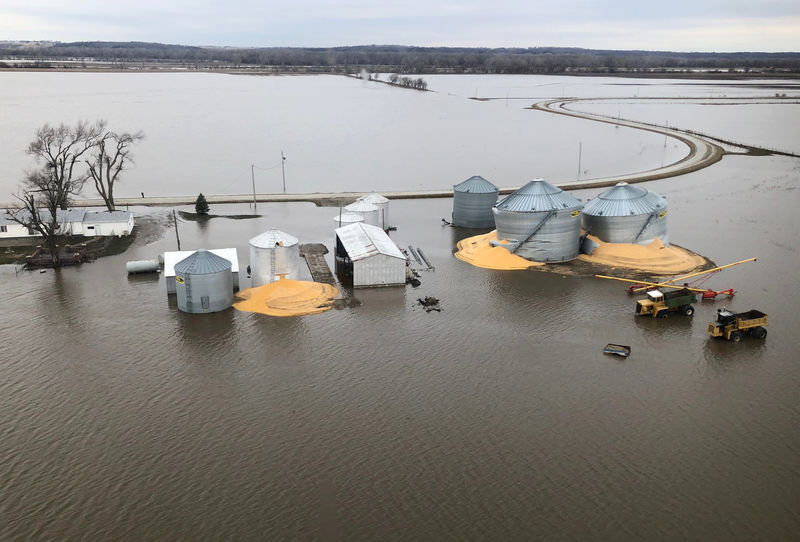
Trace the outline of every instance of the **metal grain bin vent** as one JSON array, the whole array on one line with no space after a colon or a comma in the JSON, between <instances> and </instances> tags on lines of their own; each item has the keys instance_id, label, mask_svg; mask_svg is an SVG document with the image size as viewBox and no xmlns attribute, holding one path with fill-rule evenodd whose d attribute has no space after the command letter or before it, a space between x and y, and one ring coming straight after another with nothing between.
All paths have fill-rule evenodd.
<instances>
[{"instance_id":1,"label":"metal grain bin vent","mask_svg":"<svg viewBox=\"0 0 800 542\"><path fill-rule=\"evenodd\" d=\"M660 239L668 246L667 219L667 203L665 198L646 189L621 182L586 203L583 210L582 222L584 229L601 240L610 243L627 243L648 244L655 239Z\"/></svg>"},{"instance_id":2,"label":"metal grain bin vent","mask_svg":"<svg viewBox=\"0 0 800 542\"><path fill-rule=\"evenodd\" d=\"M453 225L468 228L492 228L496 225L492 207L496 203L499 193L498 188L486 179L480 176L474 176L458 184L454 185L453 189L454 193L452 220Z\"/></svg>"},{"instance_id":3,"label":"metal grain bin vent","mask_svg":"<svg viewBox=\"0 0 800 542\"><path fill-rule=\"evenodd\" d=\"M249 240L250 249L251 283L253 287L261 286L279 280L280 276L291 279L299 279L299 248L298 239L286 233L276 229L270 229Z\"/></svg>"},{"instance_id":4,"label":"metal grain bin vent","mask_svg":"<svg viewBox=\"0 0 800 542\"><path fill-rule=\"evenodd\" d=\"M540 262L557 262L570 260L578 256L580 239L580 218L582 203L578 199L545 181L537 178L528 183L496 204L493 209L497 230L497 239L505 239L511 242L510 250L518 255L530 260Z\"/></svg>"},{"instance_id":5,"label":"metal grain bin vent","mask_svg":"<svg viewBox=\"0 0 800 542\"><path fill-rule=\"evenodd\" d=\"M179 262L175 266L175 273L177 304L181 311L189 313L206 313L222 311L232 306L233 300L232 262L205 250L198 250Z\"/></svg>"}]
</instances>

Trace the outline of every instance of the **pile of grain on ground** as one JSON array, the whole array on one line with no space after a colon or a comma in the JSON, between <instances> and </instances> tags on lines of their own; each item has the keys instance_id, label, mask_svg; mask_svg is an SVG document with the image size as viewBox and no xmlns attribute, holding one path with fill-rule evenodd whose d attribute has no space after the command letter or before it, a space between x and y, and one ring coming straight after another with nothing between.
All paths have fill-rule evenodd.
<instances>
[{"instance_id":1,"label":"pile of grain on ground","mask_svg":"<svg viewBox=\"0 0 800 542\"><path fill-rule=\"evenodd\" d=\"M589 239L598 245L590 255L580 254L579 259L586 262L608 266L626 268L661 275L672 275L690 272L706 264L706 259L686 249L673 245L666 247L661 240L657 239L647 245L612 243L606 243L589 234Z\"/></svg>"},{"instance_id":2,"label":"pile of grain on ground","mask_svg":"<svg viewBox=\"0 0 800 542\"><path fill-rule=\"evenodd\" d=\"M338 296L338 288L334 285L305 281L299 281L283 278L278 281L258 287L246 289L238 292L233 307L238 310L282 317L309 315L323 312L332 308L334 299Z\"/></svg>"},{"instance_id":3,"label":"pile of grain on ground","mask_svg":"<svg viewBox=\"0 0 800 542\"><path fill-rule=\"evenodd\" d=\"M511 253L508 249L498 246L490 246L490 241L497 240L496 230L488 233L463 239L457 243L458 250L454 256L477 267L499 270L520 270L527 269L533 266L544 265L537 262L533 262Z\"/></svg>"}]
</instances>

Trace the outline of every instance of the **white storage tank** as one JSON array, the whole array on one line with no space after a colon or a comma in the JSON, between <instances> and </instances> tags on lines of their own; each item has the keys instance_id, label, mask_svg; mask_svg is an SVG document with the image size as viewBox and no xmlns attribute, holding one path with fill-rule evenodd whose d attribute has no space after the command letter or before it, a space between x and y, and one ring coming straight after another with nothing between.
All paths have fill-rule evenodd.
<instances>
[{"instance_id":1,"label":"white storage tank","mask_svg":"<svg viewBox=\"0 0 800 542\"><path fill-rule=\"evenodd\" d=\"M496 225L492 208L497 201L499 190L496 186L481 176L474 176L453 187L453 202L452 223L456 226L468 228L492 228Z\"/></svg>"},{"instance_id":2,"label":"white storage tank","mask_svg":"<svg viewBox=\"0 0 800 542\"><path fill-rule=\"evenodd\" d=\"M583 208L582 221L584 230L603 241L611 243L624 243L647 244L658 238L668 245L667 221L667 200L659 195L640 187L621 182L587 202Z\"/></svg>"},{"instance_id":3,"label":"white storage tank","mask_svg":"<svg viewBox=\"0 0 800 542\"><path fill-rule=\"evenodd\" d=\"M175 264L175 275L177 302L178 307L181 311L189 313L208 313L221 311L231 307L234 299L231 269L232 263L228 260L205 250L199 250Z\"/></svg>"},{"instance_id":4,"label":"white storage tank","mask_svg":"<svg viewBox=\"0 0 800 542\"><path fill-rule=\"evenodd\" d=\"M374 204L363 201L357 201L344 207L345 212L358 214L364 217L364 223L375 226L379 226L379 208Z\"/></svg>"},{"instance_id":5,"label":"white storage tank","mask_svg":"<svg viewBox=\"0 0 800 542\"><path fill-rule=\"evenodd\" d=\"M497 230L497 238L511 241L509 250L526 259L539 262L559 262L574 259L579 253L582 202L576 198L542 179L536 178L496 204L493 209Z\"/></svg>"},{"instance_id":6,"label":"white storage tank","mask_svg":"<svg viewBox=\"0 0 800 542\"><path fill-rule=\"evenodd\" d=\"M279 280L281 276L291 279L299 279L299 248L298 239L286 233L276 229L271 229L249 240L250 250L251 282L253 287L261 286Z\"/></svg>"},{"instance_id":7,"label":"white storage tank","mask_svg":"<svg viewBox=\"0 0 800 542\"><path fill-rule=\"evenodd\" d=\"M385 230L386 230L390 227L389 216L389 199L379 194L371 193L362 196L356 200L372 204L378 207L378 226Z\"/></svg>"},{"instance_id":8,"label":"white storage tank","mask_svg":"<svg viewBox=\"0 0 800 542\"><path fill-rule=\"evenodd\" d=\"M336 222L339 227L355 223L364 221L364 217L359 214L342 211L341 213L333 217L334 222Z\"/></svg>"}]
</instances>

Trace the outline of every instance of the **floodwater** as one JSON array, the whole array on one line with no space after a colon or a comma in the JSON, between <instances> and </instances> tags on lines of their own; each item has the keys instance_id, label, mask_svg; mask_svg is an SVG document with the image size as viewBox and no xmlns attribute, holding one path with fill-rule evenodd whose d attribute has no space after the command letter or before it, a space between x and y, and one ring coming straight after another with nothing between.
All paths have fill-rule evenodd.
<instances>
[{"instance_id":1,"label":"floodwater","mask_svg":"<svg viewBox=\"0 0 800 542\"><path fill-rule=\"evenodd\" d=\"M436 271L421 272L422 286L355 291L361 305L298 318L276 318L231 310L211 315L181 314L156 276L125 276L124 263L176 249L173 231L152 227L167 222L169 210L133 208L145 230L127 253L57 272L2 272L0 330L0 538L55 540L484 540L489 539L792 540L800 528L800 375L796 305L800 259L797 243L800 160L786 157L728 156L708 169L642 185L668 197L670 240L723 264L755 256L759 261L728 269L707 284L715 289L736 288L735 299L700 303L693 318L637 319L623 283L532 271L491 271L470 266L451 255L458 240L477 233L441 225L452 209L451 199L392 201L390 214L398 229L390 234L400 246L422 246ZM332 243L335 209L299 204L258 204L258 219L179 223L182 249L236 246L241 262L247 262L247 239L274 225L306 242ZM768 339L735 344L709 339L704 327L722 305L736 310L759 309L769 314ZM631 345L633 354L625 360L600 353L608 341ZM443 311L427 313L414 302L424 296L439 297ZM212 213L234 215L253 211L244 206L212 206ZM580 190L574 194L585 200L600 190ZM552 115L553 126L571 121Z\"/></svg>"}]
</instances>

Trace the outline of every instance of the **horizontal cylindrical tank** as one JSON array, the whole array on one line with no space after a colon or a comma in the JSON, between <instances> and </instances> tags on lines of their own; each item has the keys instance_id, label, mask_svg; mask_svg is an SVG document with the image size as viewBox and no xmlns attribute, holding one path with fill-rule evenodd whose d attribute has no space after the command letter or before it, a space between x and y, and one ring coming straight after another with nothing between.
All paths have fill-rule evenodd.
<instances>
[{"instance_id":1,"label":"horizontal cylindrical tank","mask_svg":"<svg viewBox=\"0 0 800 542\"><path fill-rule=\"evenodd\" d=\"M271 229L249 240L250 250L251 282L253 287L261 286L279 280L281 276L291 279L299 279L299 248L298 239L286 233L276 229Z\"/></svg>"},{"instance_id":2,"label":"horizontal cylindrical tank","mask_svg":"<svg viewBox=\"0 0 800 542\"><path fill-rule=\"evenodd\" d=\"M333 217L333 220L339 224L338 228L339 227L350 224L364 221L364 217L360 214L345 212L343 212Z\"/></svg>"},{"instance_id":3,"label":"horizontal cylindrical tank","mask_svg":"<svg viewBox=\"0 0 800 542\"><path fill-rule=\"evenodd\" d=\"M582 203L576 198L541 179L534 179L496 204L493 209L497 230L497 239L505 239L511 242L510 249L523 258L539 262L557 262L570 260L578 256L580 239L580 218Z\"/></svg>"},{"instance_id":4,"label":"horizontal cylindrical tank","mask_svg":"<svg viewBox=\"0 0 800 542\"><path fill-rule=\"evenodd\" d=\"M356 201L344 207L345 212L358 214L364 217L364 223L375 226L379 226L379 209L376 205L362 201Z\"/></svg>"},{"instance_id":5,"label":"horizontal cylindrical tank","mask_svg":"<svg viewBox=\"0 0 800 542\"><path fill-rule=\"evenodd\" d=\"M379 194L371 193L360 197L357 201L361 201L375 205L378 209L378 226L385 230L390 227L389 216L389 199Z\"/></svg>"},{"instance_id":6,"label":"horizontal cylindrical tank","mask_svg":"<svg viewBox=\"0 0 800 542\"><path fill-rule=\"evenodd\" d=\"M665 198L648 190L622 182L595 197L586 203L583 210L582 223L585 230L602 241L612 243L627 243L648 244L658 238L668 245L667 222L667 203Z\"/></svg>"},{"instance_id":7,"label":"horizontal cylindrical tank","mask_svg":"<svg viewBox=\"0 0 800 542\"><path fill-rule=\"evenodd\" d=\"M158 260L141 260L139 261L128 261L126 264L126 270L128 274L147 273L158 272L160 267Z\"/></svg>"},{"instance_id":8,"label":"horizontal cylindrical tank","mask_svg":"<svg viewBox=\"0 0 800 542\"><path fill-rule=\"evenodd\" d=\"M175 265L175 273L177 304L181 311L189 313L208 313L222 311L232 306L233 300L233 292L232 263L228 260L205 250L198 250Z\"/></svg>"},{"instance_id":9,"label":"horizontal cylindrical tank","mask_svg":"<svg viewBox=\"0 0 800 542\"><path fill-rule=\"evenodd\" d=\"M499 191L497 187L481 176L474 176L453 187L454 195L452 218L453 225L468 228L491 228L495 226L495 220L492 208L497 201Z\"/></svg>"}]
</instances>

